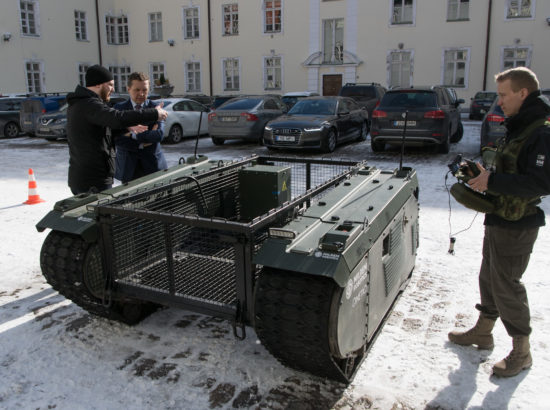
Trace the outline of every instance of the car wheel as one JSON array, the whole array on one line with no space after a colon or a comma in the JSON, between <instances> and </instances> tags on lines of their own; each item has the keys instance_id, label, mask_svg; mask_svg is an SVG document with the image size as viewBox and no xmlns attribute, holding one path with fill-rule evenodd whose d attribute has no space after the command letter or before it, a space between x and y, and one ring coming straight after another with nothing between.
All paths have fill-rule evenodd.
<instances>
[{"instance_id":1,"label":"car wheel","mask_svg":"<svg viewBox=\"0 0 550 410\"><path fill-rule=\"evenodd\" d=\"M337 142L337 138L336 133L334 129L330 129L327 134L325 138L321 141L321 150L324 152L328 153L333 152L336 147Z\"/></svg>"},{"instance_id":2,"label":"car wheel","mask_svg":"<svg viewBox=\"0 0 550 410\"><path fill-rule=\"evenodd\" d=\"M8 122L4 127L4 128L3 132L5 137L9 138L13 138L17 136L20 132L19 126L14 122Z\"/></svg>"},{"instance_id":3,"label":"car wheel","mask_svg":"<svg viewBox=\"0 0 550 410\"><path fill-rule=\"evenodd\" d=\"M445 138L445 142L444 140L437 148L437 152L445 154L449 153L450 147L450 130L449 130Z\"/></svg>"},{"instance_id":4,"label":"car wheel","mask_svg":"<svg viewBox=\"0 0 550 410\"><path fill-rule=\"evenodd\" d=\"M224 143L224 139L217 137L211 137L212 141L214 144L215 145L223 145Z\"/></svg>"},{"instance_id":5,"label":"car wheel","mask_svg":"<svg viewBox=\"0 0 550 410\"><path fill-rule=\"evenodd\" d=\"M384 151L385 147L385 143L383 142L376 142L371 139L371 147L373 152L380 152Z\"/></svg>"},{"instance_id":6,"label":"car wheel","mask_svg":"<svg viewBox=\"0 0 550 410\"><path fill-rule=\"evenodd\" d=\"M175 124L173 125L172 125L169 131L168 138L168 142L175 144L181 142L183 138L183 132L181 127L179 124Z\"/></svg>"},{"instance_id":7,"label":"car wheel","mask_svg":"<svg viewBox=\"0 0 550 410\"><path fill-rule=\"evenodd\" d=\"M360 134L358 138L357 137L357 141L365 141L368 133L368 124L366 120L365 123L364 121L360 130Z\"/></svg>"},{"instance_id":8,"label":"car wheel","mask_svg":"<svg viewBox=\"0 0 550 410\"><path fill-rule=\"evenodd\" d=\"M462 139L464 130L462 122L460 121L458 124L456 133L452 136L450 142L452 143L456 143L460 141Z\"/></svg>"}]
</instances>

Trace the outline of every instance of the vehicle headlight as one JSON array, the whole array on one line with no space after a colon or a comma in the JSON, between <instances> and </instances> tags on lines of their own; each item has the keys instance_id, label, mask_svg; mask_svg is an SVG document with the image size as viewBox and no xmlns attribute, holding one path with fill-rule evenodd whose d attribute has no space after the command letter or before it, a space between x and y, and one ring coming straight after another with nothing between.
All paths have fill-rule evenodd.
<instances>
[{"instance_id":1,"label":"vehicle headlight","mask_svg":"<svg viewBox=\"0 0 550 410\"><path fill-rule=\"evenodd\" d=\"M270 125L266 125L265 128L265 130L270 132L272 131L272 127Z\"/></svg>"},{"instance_id":2,"label":"vehicle headlight","mask_svg":"<svg viewBox=\"0 0 550 410\"><path fill-rule=\"evenodd\" d=\"M304 131L309 132L318 132L322 131L323 127L321 126L314 126L310 127L304 127Z\"/></svg>"}]
</instances>

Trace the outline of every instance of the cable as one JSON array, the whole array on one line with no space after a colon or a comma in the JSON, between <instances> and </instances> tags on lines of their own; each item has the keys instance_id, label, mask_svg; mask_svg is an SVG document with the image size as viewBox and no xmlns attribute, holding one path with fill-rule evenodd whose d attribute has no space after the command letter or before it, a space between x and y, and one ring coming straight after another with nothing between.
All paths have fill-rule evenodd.
<instances>
[{"instance_id":1,"label":"cable","mask_svg":"<svg viewBox=\"0 0 550 410\"><path fill-rule=\"evenodd\" d=\"M451 195L447 183L448 176L452 171L448 171L445 176L445 188L448 194L448 198L449 214L448 218L449 230L449 237L450 243L448 253L454 255L454 245L456 241L456 237L457 235L470 229L472 226L479 213L477 211L468 227L459 231L455 233L452 233L451 215L452 211L451 204Z\"/></svg>"}]
</instances>

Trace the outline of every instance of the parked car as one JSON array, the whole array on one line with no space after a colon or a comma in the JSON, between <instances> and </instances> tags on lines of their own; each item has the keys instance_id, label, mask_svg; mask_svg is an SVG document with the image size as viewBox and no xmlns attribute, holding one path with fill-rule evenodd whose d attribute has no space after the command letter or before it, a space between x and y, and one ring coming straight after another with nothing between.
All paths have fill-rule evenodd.
<instances>
[{"instance_id":1,"label":"parked car","mask_svg":"<svg viewBox=\"0 0 550 410\"><path fill-rule=\"evenodd\" d=\"M38 124L36 131L36 136L39 137L44 138L49 141L54 141L58 139L66 139L67 137L66 131L67 117L67 109L68 105L64 104L59 110L51 113L45 114L39 117Z\"/></svg>"},{"instance_id":2,"label":"parked car","mask_svg":"<svg viewBox=\"0 0 550 410\"><path fill-rule=\"evenodd\" d=\"M361 106L363 106L367 108L369 119L369 129L372 117L372 113L375 108L380 102L387 90L380 83L347 83L339 90L339 95L352 98Z\"/></svg>"},{"instance_id":3,"label":"parked car","mask_svg":"<svg viewBox=\"0 0 550 410\"><path fill-rule=\"evenodd\" d=\"M374 151L383 151L386 144L399 145L403 142L403 133L405 113L407 112L406 136L404 140L405 146L435 146L439 152L448 153L450 148L450 143L462 139L463 128L458 107L460 100L451 102L447 88L440 86L432 86L430 87L419 87L397 88L387 91L377 108L373 112L371 134L371 146Z\"/></svg>"},{"instance_id":4,"label":"parked car","mask_svg":"<svg viewBox=\"0 0 550 410\"><path fill-rule=\"evenodd\" d=\"M287 108L280 97L273 95L250 95L232 99L219 106L216 110L208 115L208 130L214 144L219 145L223 144L225 140L232 139L241 139L257 141L262 144L263 138L264 128L267 122L274 119L287 112Z\"/></svg>"},{"instance_id":5,"label":"parked car","mask_svg":"<svg viewBox=\"0 0 550 410\"><path fill-rule=\"evenodd\" d=\"M183 98L170 98L159 100L164 103L163 108L169 113L165 121L165 134L163 142L172 143L180 143L184 137L197 136L198 131L202 135L208 134L208 115L210 109L194 100ZM200 123L200 132L199 129L199 121Z\"/></svg>"},{"instance_id":6,"label":"parked car","mask_svg":"<svg viewBox=\"0 0 550 410\"><path fill-rule=\"evenodd\" d=\"M503 124L503 123L506 118L501 108L498 104L498 98L495 98L486 113L481 123L480 144L480 153L482 148L487 146L491 147L495 146L497 141L505 135L506 129Z\"/></svg>"},{"instance_id":7,"label":"parked car","mask_svg":"<svg viewBox=\"0 0 550 410\"><path fill-rule=\"evenodd\" d=\"M297 149L318 148L325 152L332 152L338 144L348 141L365 139L367 134L367 127L368 115L365 107L361 107L351 98L335 96L325 97L308 97L297 102L288 113L267 123L264 133L264 143L268 149L284 148L289 149Z\"/></svg>"},{"instance_id":8,"label":"parked car","mask_svg":"<svg viewBox=\"0 0 550 410\"><path fill-rule=\"evenodd\" d=\"M478 120L482 119L497 96L497 92L487 91L478 91L471 100L469 112L469 119L474 120Z\"/></svg>"},{"instance_id":9,"label":"parked car","mask_svg":"<svg viewBox=\"0 0 550 410\"><path fill-rule=\"evenodd\" d=\"M41 115L58 110L65 104L66 94L58 93L42 93L27 97L21 104L20 117L20 127L22 131L32 136L34 136L38 127L38 120Z\"/></svg>"},{"instance_id":10,"label":"parked car","mask_svg":"<svg viewBox=\"0 0 550 410\"><path fill-rule=\"evenodd\" d=\"M20 132L20 110L21 102L26 99L23 97L0 97L0 131L2 136L9 138L16 137Z\"/></svg>"},{"instance_id":11,"label":"parked car","mask_svg":"<svg viewBox=\"0 0 550 410\"><path fill-rule=\"evenodd\" d=\"M313 96L319 96L319 94L314 92L306 91L300 91L296 92L291 92L285 93L282 97L283 102L287 105L287 107L289 110L301 99Z\"/></svg>"}]
</instances>

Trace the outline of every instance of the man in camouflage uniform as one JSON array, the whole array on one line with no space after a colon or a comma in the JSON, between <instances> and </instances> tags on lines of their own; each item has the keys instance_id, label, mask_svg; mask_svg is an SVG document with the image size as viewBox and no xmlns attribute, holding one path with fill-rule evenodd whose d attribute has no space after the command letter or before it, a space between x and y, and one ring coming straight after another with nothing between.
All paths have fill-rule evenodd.
<instances>
[{"instance_id":1,"label":"man in camouflage uniform","mask_svg":"<svg viewBox=\"0 0 550 410\"><path fill-rule=\"evenodd\" d=\"M550 126L545 121L550 114L550 104L541 94L536 76L530 69L517 67L495 75L498 94L498 103L507 117L505 124L507 132L503 142L499 143L496 170L490 171L477 163L480 174L467 182L473 190L479 192L489 191L496 195L495 210L485 216L485 233L482 252L483 258L479 275L480 303L475 306L480 312L476 326L464 332L453 331L448 334L451 342L462 345L476 345L481 349L492 349L494 345L492 330L496 320L499 316L512 339L513 349L507 357L493 366L493 374L503 377L514 376L532 365L529 338L531 332L529 306L525 287L520 280L527 266L540 227L545 225L545 214L536 204L540 202L540 197L550 193Z\"/></svg>"}]
</instances>

